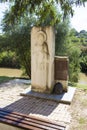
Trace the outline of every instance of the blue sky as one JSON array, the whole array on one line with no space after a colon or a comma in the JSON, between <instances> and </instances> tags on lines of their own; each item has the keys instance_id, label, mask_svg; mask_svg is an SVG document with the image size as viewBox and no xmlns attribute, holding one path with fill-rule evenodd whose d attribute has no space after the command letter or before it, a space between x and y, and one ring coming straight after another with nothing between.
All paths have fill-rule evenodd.
<instances>
[{"instance_id":1,"label":"blue sky","mask_svg":"<svg viewBox=\"0 0 87 130\"><path fill-rule=\"evenodd\" d=\"M86 30L87 32L87 4L86 2L85 7L81 6L80 7L78 6L79 7L74 7L75 13L74 11L74 15L71 19L71 24L72 28L74 28L79 32L81 30ZM3 18L3 14L6 9L8 9L8 3L7 2L5 3L0 3L0 23L2 19ZM1 29L0 32L1 34ZM0 26L0 28L1 28L1 27Z\"/></svg>"}]
</instances>

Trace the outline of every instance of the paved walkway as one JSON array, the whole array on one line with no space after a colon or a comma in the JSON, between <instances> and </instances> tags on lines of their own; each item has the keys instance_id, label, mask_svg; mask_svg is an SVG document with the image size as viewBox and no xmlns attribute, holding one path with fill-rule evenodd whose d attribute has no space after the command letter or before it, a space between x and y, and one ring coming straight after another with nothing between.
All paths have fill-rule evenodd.
<instances>
[{"instance_id":1,"label":"paved walkway","mask_svg":"<svg viewBox=\"0 0 87 130\"><path fill-rule=\"evenodd\" d=\"M71 116L69 111L70 105L66 105L66 104L59 103L52 101L42 99L38 99L33 97L24 97L20 96L20 93L24 91L25 89L29 87L29 85L22 81L23 82L20 82L16 80L12 80L12 81L0 85L0 108L5 108L9 110L13 110L14 111L23 113L29 115L33 115L38 117L50 119L55 121L60 122L67 124L69 124L71 119Z\"/></svg>"}]
</instances>

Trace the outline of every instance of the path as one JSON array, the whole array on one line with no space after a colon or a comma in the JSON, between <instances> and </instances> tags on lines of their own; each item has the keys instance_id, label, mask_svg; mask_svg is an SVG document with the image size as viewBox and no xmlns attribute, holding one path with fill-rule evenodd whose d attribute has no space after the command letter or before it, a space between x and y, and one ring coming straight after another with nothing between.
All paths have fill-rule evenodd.
<instances>
[{"instance_id":1,"label":"path","mask_svg":"<svg viewBox=\"0 0 87 130\"><path fill-rule=\"evenodd\" d=\"M38 99L34 98L24 97L20 96L20 92L23 92L27 87L28 89L29 85L24 83L23 81L21 82L13 80L12 81L0 85L0 108L4 108L18 112L19 112L29 115L27 114L32 115L46 119L48 119L63 123L64 124L69 124L71 119L71 116L69 111L70 105L63 104L52 101L42 99Z\"/></svg>"},{"instance_id":2,"label":"path","mask_svg":"<svg viewBox=\"0 0 87 130\"><path fill-rule=\"evenodd\" d=\"M80 73L79 79L78 83L81 84L87 84L87 75L83 73Z\"/></svg>"}]
</instances>

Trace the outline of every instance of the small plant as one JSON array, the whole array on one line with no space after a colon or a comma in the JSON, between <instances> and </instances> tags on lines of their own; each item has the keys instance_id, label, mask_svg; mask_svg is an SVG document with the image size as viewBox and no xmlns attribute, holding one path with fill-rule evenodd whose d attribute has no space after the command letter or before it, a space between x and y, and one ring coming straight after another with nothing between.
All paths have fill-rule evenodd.
<instances>
[{"instance_id":1,"label":"small plant","mask_svg":"<svg viewBox=\"0 0 87 130\"><path fill-rule=\"evenodd\" d=\"M84 117L80 117L79 122L79 124L85 124L86 123L86 119Z\"/></svg>"}]
</instances>

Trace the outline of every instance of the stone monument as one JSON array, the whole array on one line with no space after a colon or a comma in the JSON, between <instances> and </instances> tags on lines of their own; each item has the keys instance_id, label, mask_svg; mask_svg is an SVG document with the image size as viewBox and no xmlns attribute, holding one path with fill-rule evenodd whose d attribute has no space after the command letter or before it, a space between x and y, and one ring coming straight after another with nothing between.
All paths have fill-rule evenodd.
<instances>
[{"instance_id":1,"label":"stone monument","mask_svg":"<svg viewBox=\"0 0 87 130\"><path fill-rule=\"evenodd\" d=\"M31 88L33 91L40 92L51 93L53 89L54 83L54 64L55 48L55 35L54 28L50 26L46 27L33 27L31 33Z\"/></svg>"}]
</instances>

